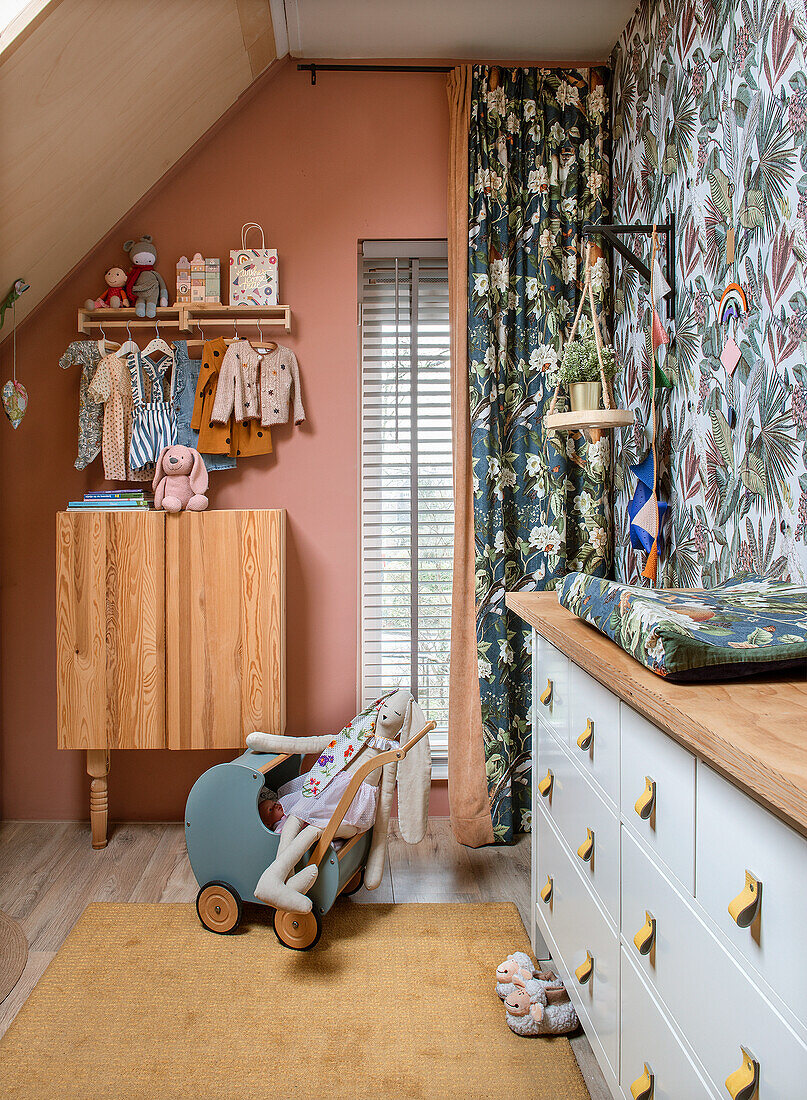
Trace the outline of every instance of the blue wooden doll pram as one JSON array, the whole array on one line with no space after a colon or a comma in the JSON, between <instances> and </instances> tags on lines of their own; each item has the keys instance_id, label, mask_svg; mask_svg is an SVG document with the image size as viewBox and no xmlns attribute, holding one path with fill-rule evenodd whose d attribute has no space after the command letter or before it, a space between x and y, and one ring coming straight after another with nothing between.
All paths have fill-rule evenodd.
<instances>
[{"instance_id":1,"label":"blue wooden doll pram","mask_svg":"<svg viewBox=\"0 0 807 1100\"><path fill-rule=\"evenodd\" d=\"M196 904L199 919L208 930L222 934L235 932L242 918L242 898L263 905L253 894L260 876L276 856L280 837L262 822L257 806L267 773L272 772L272 786L276 789L300 775L303 756L248 751L232 762L216 765L200 776L189 793L185 816L186 845L191 866L200 888ZM277 909L274 915L274 930L281 944L300 951L314 946L320 937L322 917L329 911L340 894L350 895L360 889L373 830L364 831L335 847L333 839L358 788L370 773L390 762L404 759L408 751L435 727L431 721L405 745L382 752L359 765L352 774L349 786L317 843L299 866L316 862L320 873L307 895L312 901L312 911L306 914Z\"/></svg>"}]
</instances>

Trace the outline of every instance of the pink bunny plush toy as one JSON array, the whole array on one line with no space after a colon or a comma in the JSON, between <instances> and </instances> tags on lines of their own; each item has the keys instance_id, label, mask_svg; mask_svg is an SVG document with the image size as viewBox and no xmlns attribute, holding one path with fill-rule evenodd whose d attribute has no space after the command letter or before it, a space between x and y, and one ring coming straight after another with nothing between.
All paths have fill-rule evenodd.
<instances>
[{"instance_id":1,"label":"pink bunny plush toy","mask_svg":"<svg viewBox=\"0 0 807 1100\"><path fill-rule=\"evenodd\" d=\"M208 487L208 473L201 455L197 450L181 445L173 445L163 449L156 464L153 486L155 494L154 505L156 509L162 509L168 512L178 512L184 509L195 511L205 510L208 506L208 500L205 494Z\"/></svg>"}]
</instances>

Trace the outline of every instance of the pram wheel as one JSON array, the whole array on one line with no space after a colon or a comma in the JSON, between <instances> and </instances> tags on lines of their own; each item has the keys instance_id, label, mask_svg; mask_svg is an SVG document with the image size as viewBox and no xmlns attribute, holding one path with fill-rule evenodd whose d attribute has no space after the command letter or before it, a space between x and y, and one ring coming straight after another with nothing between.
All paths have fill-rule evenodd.
<instances>
[{"instance_id":1,"label":"pram wheel","mask_svg":"<svg viewBox=\"0 0 807 1100\"><path fill-rule=\"evenodd\" d=\"M202 924L209 930L218 934L226 934L234 932L240 923L242 916L242 901L237 892L228 884L221 882L209 882L200 889L196 902L197 913Z\"/></svg>"},{"instance_id":2,"label":"pram wheel","mask_svg":"<svg viewBox=\"0 0 807 1100\"><path fill-rule=\"evenodd\" d=\"M311 948L318 942L321 932L321 922L316 913L296 913L279 909L275 911L274 922L274 929L277 937L284 946L297 950L306 950Z\"/></svg>"},{"instance_id":3,"label":"pram wheel","mask_svg":"<svg viewBox=\"0 0 807 1100\"><path fill-rule=\"evenodd\" d=\"M362 866L346 885L342 892L342 896L349 897L356 893L362 888L364 881L364 869Z\"/></svg>"}]
</instances>

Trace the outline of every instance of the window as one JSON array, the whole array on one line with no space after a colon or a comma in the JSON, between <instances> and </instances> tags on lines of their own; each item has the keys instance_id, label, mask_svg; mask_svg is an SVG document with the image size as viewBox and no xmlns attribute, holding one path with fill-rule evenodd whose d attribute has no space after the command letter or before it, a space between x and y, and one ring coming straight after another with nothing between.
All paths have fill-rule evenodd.
<instances>
[{"instance_id":1,"label":"window","mask_svg":"<svg viewBox=\"0 0 807 1100\"><path fill-rule=\"evenodd\" d=\"M438 723L431 740L436 775L446 766L453 534L452 457L447 261L445 241L363 242L360 256L361 450L361 691L363 704L372 701L385 687L410 686L428 717Z\"/></svg>"}]
</instances>

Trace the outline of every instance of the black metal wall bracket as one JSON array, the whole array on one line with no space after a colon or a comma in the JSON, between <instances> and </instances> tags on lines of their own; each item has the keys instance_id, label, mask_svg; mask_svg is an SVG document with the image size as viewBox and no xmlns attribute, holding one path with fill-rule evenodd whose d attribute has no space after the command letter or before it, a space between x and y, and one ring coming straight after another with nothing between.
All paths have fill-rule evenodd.
<instances>
[{"instance_id":1,"label":"black metal wall bracket","mask_svg":"<svg viewBox=\"0 0 807 1100\"><path fill-rule=\"evenodd\" d=\"M583 237L601 236L650 283L650 268L620 239L620 235L639 234L650 236L655 228L657 233L666 237L666 268L665 277L671 289L666 298L668 317L674 321L676 311L675 256L675 214L671 211L667 222L655 226L639 224L629 225L586 224L581 231Z\"/></svg>"}]
</instances>

